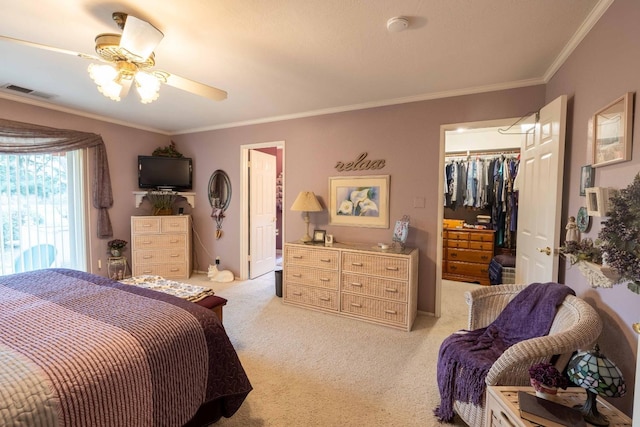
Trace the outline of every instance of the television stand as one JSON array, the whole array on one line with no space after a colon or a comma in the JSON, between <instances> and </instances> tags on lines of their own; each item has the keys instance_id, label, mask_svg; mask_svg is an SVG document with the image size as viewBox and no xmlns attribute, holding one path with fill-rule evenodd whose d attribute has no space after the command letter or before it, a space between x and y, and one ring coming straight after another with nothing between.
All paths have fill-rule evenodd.
<instances>
[{"instance_id":1,"label":"television stand","mask_svg":"<svg viewBox=\"0 0 640 427\"><path fill-rule=\"evenodd\" d=\"M186 199L188 204L193 208L195 208L195 194L197 193L191 192L176 192L176 194ZM142 202L142 200L146 195L148 191L134 191L133 193L135 197L135 207L138 208Z\"/></svg>"}]
</instances>

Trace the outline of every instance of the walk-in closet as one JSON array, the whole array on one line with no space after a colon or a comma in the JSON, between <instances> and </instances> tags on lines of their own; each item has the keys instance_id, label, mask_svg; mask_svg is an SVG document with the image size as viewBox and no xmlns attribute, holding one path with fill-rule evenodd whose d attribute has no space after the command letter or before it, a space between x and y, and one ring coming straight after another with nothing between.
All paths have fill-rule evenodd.
<instances>
[{"instance_id":1,"label":"walk-in closet","mask_svg":"<svg viewBox=\"0 0 640 427\"><path fill-rule=\"evenodd\" d=\"M504 128L485 128L468 130L448 131L446 135L444 166L443 254L442 279L477 283L483 285L513 282L517 241L518 196L517 177L520 161L520 146L521 136L517 131L509 132Z\"/></svg>"}]
</instances>

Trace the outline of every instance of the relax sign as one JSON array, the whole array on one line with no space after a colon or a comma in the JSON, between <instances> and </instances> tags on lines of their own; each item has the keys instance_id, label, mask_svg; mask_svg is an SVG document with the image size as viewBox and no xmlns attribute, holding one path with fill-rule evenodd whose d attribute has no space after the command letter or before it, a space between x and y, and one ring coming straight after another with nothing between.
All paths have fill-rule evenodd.
<instances>
[{"instance_id":1,"label":"relax sign","mask_svg":"<svg viewBox=\"0 0 640 427\"><path fill-rule=\"evenodd\" d=\"M385 160L365 160L369 153L363 152L365 153L360 154L356 160L349 162L345 163L341 161L337 161L335 168L340 172L347 171L370 170L376 170L381 169L385 167Z\"/></svg>"}]
</instances>

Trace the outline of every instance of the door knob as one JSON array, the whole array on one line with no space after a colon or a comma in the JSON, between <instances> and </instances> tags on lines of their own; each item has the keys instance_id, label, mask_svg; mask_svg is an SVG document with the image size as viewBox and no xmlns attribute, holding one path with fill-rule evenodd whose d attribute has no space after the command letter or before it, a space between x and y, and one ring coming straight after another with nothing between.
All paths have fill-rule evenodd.
<instances>
[{"instance_id":1,"label":"door knob","mask_svg":"<svg viewBox=\"0 0 640 427\"><path fill-rule=\"evenodd\" d=\"M636 333L640 334L640 323L633 323L632 326L633 328Z\"/></svg>"},{"instance_id":2,"label":"door knob","mask_svg":"<svg viewBox=\"0 0 640 427\"><path fill-rule=\"evenodd\" d=\"M547 248L537 248L538 251L542 253L544 253L549 256L550 254L551 256L551 248L549 247L545 247Z\"/></svg>"}]
</instances>

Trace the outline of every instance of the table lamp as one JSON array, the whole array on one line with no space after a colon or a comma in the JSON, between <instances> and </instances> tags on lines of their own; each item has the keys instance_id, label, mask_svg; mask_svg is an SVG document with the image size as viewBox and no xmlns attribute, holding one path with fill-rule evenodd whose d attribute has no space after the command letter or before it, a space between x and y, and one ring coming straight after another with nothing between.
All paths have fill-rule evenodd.
<instances>
[{"instance_id":1,"label":"table lamp","mask_svg":"<svg viewBox=\"0 0 640 427\"><path fill-rule=\"evenodd\" d=\"M576 406L582 413L585 421L597 426L609 426L609 420L597 411L597 395L608 397L620 397L624 396L626 392L626 388L622 374L618 367L616 366L599 351L599 346L596 344L592 350L577 353L569 362L567 373L570 380L579 386L587 390L587 399L583 406Z\"/></svg>"},{"instance_id":2,"label":"table lamp","mask_svg":"<svg viewBox=\"0 0 640 427\"><path fill-rule=\"evenodd\" d=\"M310 221L309 216L309 212L323 211L323 209L316 197L314 193L310 191L301 191L291 207L291 211L301 211L305 213L304 219L306 226L306 233L300 240L303 242L308 242L312 240L311 236L309 234L309 225Z\"/></svg>"}]
</instances>

